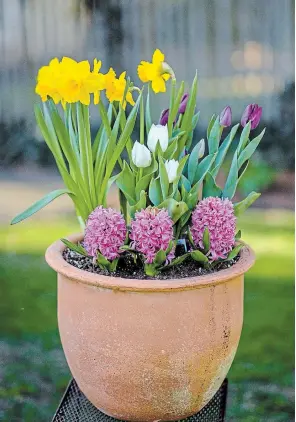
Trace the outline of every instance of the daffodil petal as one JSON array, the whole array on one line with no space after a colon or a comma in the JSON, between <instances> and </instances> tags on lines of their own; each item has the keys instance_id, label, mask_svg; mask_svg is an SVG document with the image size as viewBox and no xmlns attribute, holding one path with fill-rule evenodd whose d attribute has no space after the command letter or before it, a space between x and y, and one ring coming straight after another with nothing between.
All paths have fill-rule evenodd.
<instances>
[{"instance_id":1,"label":"daffodil petal","mask_svg":"<svg viewBox=\"0 0 296 422\"><path fill-rule=\"evenodd\" d=\"M164 79L160 76L154 78L152 82L152 88L155 93L164 92L166 91L166 87Z\"/></svg>"},{"instance_id":2,"label":"daffodil petal","mask_svg":"<svg viewBox=\"0 0 296 422\"><path fill-rule=\"evenodd\" d=\"M165 57L163 53L158 49L156 49L153 54L152 60L153 64L160 64L158 63L163 62Z\"/></svg>"},{"instance_id":3,"label":"daffodil petal","mask_svg":"<svg viewBox=\"0 0 296 422\"><path fill-rule=\"evenodd\" d=\"M163 75L162 73L162 78L166 81L170 79L171 75L168 73L164 73Z\"/></svg>"}]
</instances>

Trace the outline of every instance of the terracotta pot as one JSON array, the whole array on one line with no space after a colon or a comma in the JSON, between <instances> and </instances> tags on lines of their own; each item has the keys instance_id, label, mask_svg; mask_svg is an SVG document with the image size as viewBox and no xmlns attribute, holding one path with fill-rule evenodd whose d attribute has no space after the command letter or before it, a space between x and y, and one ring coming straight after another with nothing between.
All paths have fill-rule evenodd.
<instances>
[{"instance_id":1,"label":"terracotta pot","mask_svg":"<svg viewBox=\"0 0 296 422\"><path fill-rule=\"evenodd\" d=\"M77 269L66 262L61 255L66 245L59 241L49 247L46 253L46 261L58 274L58 324L63 348L71 371L80 388L91 402L105 413L119 419L134 421L170 421L182 419L197 412L208 403L221 385L228 372L238 347L243 321L243 289L244 273L254 264L254 254L248 246L243 248L240 260L231 268L209 275L191 278L166 280L139 280L102 276ZM80 234L69 238L73 242L81 239Z\"/></svg>"}]
</instances>

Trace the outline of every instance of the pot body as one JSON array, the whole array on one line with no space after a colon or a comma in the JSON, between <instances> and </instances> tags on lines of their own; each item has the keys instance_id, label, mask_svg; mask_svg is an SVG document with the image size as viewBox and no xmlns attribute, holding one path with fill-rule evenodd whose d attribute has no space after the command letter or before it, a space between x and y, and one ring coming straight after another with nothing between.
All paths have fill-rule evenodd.
<instances>
[{"instance_id":1,"label":"pot body","mask_svg":"<svg viewBox=\"0 0 296 422\"><path fill-rule=\"evenodd\" d=\"M131 421L167 421L180 420L197 412L208 403L221 385L229 370L238 346L243 320L243 274L229 272L229 277L224 276L224 281L219 280L219 273L214 273L215 282L202 282L192 279L189 285L172 282L172 288L167 280L167 288L159 281L161 288L148 290L144 286L150 280L138 280L141 288L106 286L105 279L110 279L116 282L116 278L106 277L87 273L60 261L63 266L58 273L58 320L61 339L67 361L74 378L85 395L96 407L114 418ZM51 252L47 254L47 259L51 266L59 271L59 265L53 265ZM93 279L87 282L89 276Z\"/></svg>"}]
</instances>

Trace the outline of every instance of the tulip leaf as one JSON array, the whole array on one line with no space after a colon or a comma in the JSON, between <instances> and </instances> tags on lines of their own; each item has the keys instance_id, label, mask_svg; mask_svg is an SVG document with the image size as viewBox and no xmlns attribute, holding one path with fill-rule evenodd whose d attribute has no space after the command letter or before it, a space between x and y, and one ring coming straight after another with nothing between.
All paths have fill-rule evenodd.
<instances>
[{"instance_id":1,"label":"tulip leaf","mask_svg":"<svg viewBox=\"0 0 296 422\"><path fill-rule=\"evenodd\" d=\"M160 183L160 179L159 177L157 178L152 178L150 182L149 189L149 198L150 200L154 206L157 206L163 201L162 194Z\"/></svg>"},{"instance_id":2,"label":"tulip leaf","mask_svg":"<svg viewBox=\"0 0 296 422\"><path fill-rule=\"evenodd\" d=\"M238 181L238 174L237 151L236 151L233 158L229 173L226 182L222 195L225 199L226 198L232 199L235 193Z\"/></svg>"},{"instance_id":3,"label":"tulip leaf","mask_svg":"<svg viewBox=\"0 0 296 422\"><path fill-rule=\"evenodd\" d=\"M78 243L78 244L73 243L66 239L62 238L61 240L69 249L78 253L81 255L85 256L89 256L85 249L83 248L81 244Z\"/></svg>"},{"instance_id":4,"label":"tulip leaf","mask_svg":"<svg viewBox=\"0 0 296 422\"><path fill-rule=\"evenodd\" d=\"M55 199L62 195L66 194L71 195L75 195L70 190L66 189L59 189L51 192L47 194L41 199L37 201L32 205L24 211L13 218L10 224L13 225L18 223L31 216L43 208Z\"/></svg>"},{"instance_id":5,"label":"tulip leaf","mask_svg":"<svg viewBox=\"0 0 296 422\"><path fill-rule=\"evenodd\" d=\"M213 154L217 152L219 145L220 140L223 128L220 124L219 121L219 116L218 116L215 121L211 129L210 134L208 139L209 153L209 154Z\"/></svg>"},{"instance_id":6,"label":"tulip leaf","mask_svg":"<svg viewBox=\"0 0 296 422\"><path fill-rule=\"evenodd\" d=\"M196 261L204 264L209 262L207 261L209 261L206 255L204 255L201 251L197 250L190 252L192 258Z\"/></svg>"},{"instance_id":7,"label":"tulip leaf","mask_svg":"<svg viewBox=\"0 0 296 422\"><path fill-rule=\"evenodd\" d=\"M215 154L211 154L205 157L198 165L194 176L193 183L199 182L200 183L202 182L205 176L208 172L212 165L216 157L216 152Z\"/></svg>"},{"instance_id":8,"label":"tulip leaf","mask_svg":"<svg viewBox=\"0 0 296 422\"><path fill-rule=\"evenodd\" d=\"M235 258L238 254L244 245L242 244L238 244L240 245L235 246L232 250L228 255L225 261L229 261Z\"/></svg>"},{"instance_id":9,"label":"tulip leaf","mask_svg":"<svg viewBox=\"0 0 296 422\"><path fill-rule=\"evenodd\" d=\"M189 180L182 174L181 176L181 180L180 180L179 184L181 184L181 186L185 188L186 192L190 192L191 188L191 184Z\"/></svg>"},{"instance_id":10,"label":"tulip leaf","mask_svg":"<svg viewBox=\"0 0 296 422\"><path fill-rule=\"evenodd\" d=\"M195 207L199 199L199 195L201 187L201 182L197 182L192 188L189 193L187 199L186 203L187 203L189 210L193 210Z\"/></svg>"},{"instance_id":11,"label":"tulip leaf","mask_svg":"<svg viewBox=\"0 0 296 422\"><path fill-rule=\"evenodd\" d=\"M230 132L219 147L217 155L213 165L213 170L210 172L215 179L222 165L229 148L237 132L239 125L239 123L232 128Z\"/></svg>"},{"instance_id":12,"label":"tulip leaf","mask_svg":"<svg viewBox=\"0 0 296 422\"><path fill-rule=\"evenodd\" d=\"M146 208L147 202L147 194L144 189L140 193L140 197L138 202L134 205L130 206L130 214L133 219L134 217L136 212Z\"/></svg>"},{"instance_id":13,"label":"tulip leaf","mask_svg":"<svg viewBox=\"0 0 296 422\"><path fill-rule=\"evenodd\" d=\"M265 132L265 127L260 134L249 143L246 147L240 154L238 160L238 168L240 168L244 163L246 161L252 156L260 142Z\"/></svg>"},{"instance_id":14,"label":"tulip leaf","mask_svg":"<svg viewBox=\"0 0 296 422\"><path fill-rule=\"evenodd\" d=\"M209 122L207 129L207 139L209 139L210 135L210 133L214 124L216 119L216 115L214 114L213 114Z\"/></svg>"},{"instance_id":15,"label":"tulip leaf","mask_svg":"<svg viewBox=\"0 0 296 422\"><path fill-rule=\"evenodd\" d=\"M124 162L123 169L116 179L116 183L118 187L125 196L127 200L130 205L135 205L136 201L135 190L136 179L133 172L132 171L129 166L126 162Z\"/></svg>"},{"instance_id":16,"label":"tulip leaf","mask_svg":"<svg viewBox=\"0 0 296 422\"><path fill-rule=\"evenodd\" d=\"M193 116L191 126L191 131L188 133L186 145L186 149L189 150L191 146L194 132L194 130L198 122L200 114L200 111Z\"/></svg>"},{"instance_id":17,"label":"tulip leaf","mask_svg":"<svg viewBox=\"0 0 296 422\"><path fill-rule=\"evenodd\" d=\"M221 197L222 191L222 189L218 186L217 186L213 177L211 173L207 173L204 180L203 187L202 197L203 199L209 197Z\"/></svg>"},{"instance_id":18,"label":"tulip leaf","mask_svg":"<svg viewBox=\"0 0 296 422\"><path fill-rule=\"evenodd\" d=\"M135 188L136 198L139 199L141 191L146 191L149 185L150 181L152 177L152 175L150 174L146 174L148 175L143 176L136 184Z\"/></svg>"},{"instance_id":19,"label":"tulip leaf","mask_svg":"<svg viewBox=\"0 0 296 422\"><path fill-rule=\"evenodd\" d=\"M259 198L261 194L253 191L243 200L241 202L234 204L234 213L237 217L241 215Z\"/></svg>"},{"instance_id":20,"label":"tulip leaf","mask_svg":"<svg viewBox=\"0 0 296 422\"><path fill-rule=\"evenodd\" d=\"M239 143L237 148L238 156L240 153L245 147L249 139L249 137L251 129L251 122L249 121L245 126L242 131L241 134Z\"/></svg>"},{"instance_id":21,"label":"tulip leaf","mask_svg":"<svg viewBox=\"0 0 296 422\"><path fill-rule=\"evenodd\" d=\"M159 172L161 189L163 198L167 198L169 189L169 183L168 174L164 163L162 158L160 156L158 160L159 162Z\"/></svg>"},{"instance_id":22,"label":"tulip leaf","mask_svg":"<svg viewBox=\"0 0 296 422\"><path fill-rule=\"evenodd\" d=\"M182 201L179 202L172 198L167 198L167 199L157 206L160 208L165 208L169 211L168 212L174 223L176 223L187 210L188 212L188 207L186 203Z\"/></svg>"},{"instance_id":23,"label":"tulip leaf","mask_svg":"<svg viewBox=\"0 0 296 422\"><path fill-rule=\"evenodd\" d=\"M188 162L188 178L191 184L192 182L193 184L194 177L197 169L200 151L203 146L204 140L200 140L193 149L190 155Z\"/></svg>"}]
</instances>

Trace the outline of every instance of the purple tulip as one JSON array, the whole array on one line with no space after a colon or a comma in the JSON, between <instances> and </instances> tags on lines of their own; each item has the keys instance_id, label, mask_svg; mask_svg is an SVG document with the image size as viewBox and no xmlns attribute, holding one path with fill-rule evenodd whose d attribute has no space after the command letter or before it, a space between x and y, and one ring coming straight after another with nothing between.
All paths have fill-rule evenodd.
<instances>
[{"instance_id":1,"label":"purple tulip","mask_svg":"<svg viewBox=\"0 0 296 422\"><path fill-rule=\"evenodd\" d=\"M251 129L255 129L259 124L261 118L262 112L262 108L261 106L260 108L258 104L249 104L246 108L242 116L241 120L241 124L244 128L249 121L251 122Z\"/></svg>"},{"instance_id":2,"label":"purple tulip","mask_svg":"<svg viewBox=\"0 0 296 422\"><path fill-rule=\"evenodd\" d=\"M182 96L180 104L178 111L180 114L184 114L186 109L187 104L189 96L189 95L190 94L186 93Z\"/></svg>"},{"instance_id":3,"label":"purple tulip","mask_svg":"<svg viewBox=\"0 0 296 422\"><path fill-rule=\"evenodd\" d=\"M220 114L219 119L220 117L220 125L225 127L229 127L231 125L232 119L232 113L231 108L230 106L226 106L222 111Z\"/></svg>"},{"instance_id":4,"label":"purple tulip","mask_svg":"<svg viewBox=\"0 0 296 422\"><path fill-rule=\"evenodd\" d=\"M160 117L159 124L163 126L167 125L169 116L169 109L164 109L166 110L163 110Z\"/></svg>"}]
</instances>

